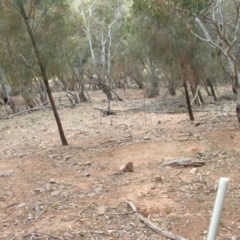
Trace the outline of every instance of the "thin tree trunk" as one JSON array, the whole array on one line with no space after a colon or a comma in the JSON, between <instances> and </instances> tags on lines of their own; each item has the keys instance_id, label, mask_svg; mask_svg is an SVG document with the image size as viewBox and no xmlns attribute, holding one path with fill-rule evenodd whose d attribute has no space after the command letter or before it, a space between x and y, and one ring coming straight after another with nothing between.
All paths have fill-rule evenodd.
<instances>
[{"instance_id":1,"label":"thin tree trunk","mask_svg":"<svg viewBox=\"0 0 240 240\"><path fill-rule=\"evenodd\" d=\"M0 67L0 84L2 88L3 98L7 100L9 102L10 99L8 90L7 89L6 82L6 78L3 70L1 66Z\"/></svg>"},{"instance_id":2,"label":"thin tree trunk","mask_svg":"<svg viewBox=\"0 0 240 240\"><path fill-rule=\"evenodd\" d=\"M184 86L186 100L188 112L191 122L192 120L193 122L194 118L191 105L189 94L187 85L186 80L183 80L183 88Z\"/></svg>"},{"instance_id":3,"label":"thin tree trunk","mask_svg":"<svg viewBox=\"0 0 240 240\"><path fill-rule=\"evenodd\" d=\"M84 83L83 68L83 64L81 60L81 64L80 64L75 68L75 72L78 83L79 81L79 86L80 88L79 93L78 95L81 102L87 102L91 100L86 96L85 95L85 87Z\"/></svg>"},{"instance_id":4,"label":"thin tree trunk","mask_svg":"<svg viewBox=\"0 0 240 240\"><path fill-rule=\"evenodd\" d=\"M51 91L46 73L45 66L44 66L34 37L31 29L29 23L28 17L27 17L23 2L22 1L18 1L18 5L20 9L20 12L23 18L30 38L32 43L37 60L41 73L43 81L45 85L49 100L51 104L54 115L58 128L61 140L62 141L62 145L68 145L68 143L63 130L62 126L57 110Z\"/></svg>"},{"instance_id":5,"label":"thin tree trunk","mask_svg":"<svg viewBox=\"0 0 240 240\"><path fill-rule=\"evenodd\" d=\"M176 95L175 84L173 79L169 79L168 82L168 89L169 93L171 96L175 96Z\"/></svg>"},{"instance_id":6,"label":"thin tree trunk","mask_svg":"<svg viewBox=\"0 0 240 240\"><path fill-rule=\"evenodd\" d=\"M7 83L5 74L0 64L0 84L2 88L2 97L4 102L6 106L9 105L14 113L16 110L14 103L11 99L9 95L9 91L7 87Z\"/></svg>"},{"instance_id":7,"label":"thin tree trunk","mask_svg":"<svg viewBox=\"0 0 240 240\"><path fill-rule=\"evenodd\" d=\"M38 81L39 83L40 95L40 99L41 101L44 106L48 104L47 100L47 96L46 87L43 81L41 80L43 79L39 79Z\"/></svg>"},{"instance_id":8,"label":"thin tree trunk","mask_svg":"<svg viewBox=\"0 0 240 240\"><path fill-rule=\"evenodd\" d=\"M217 99L213 85L210 79L207 79L207 83L210 88L211 91L211 95L214 99L214 101L217 101Z\"/></svg>"}]
</instances>

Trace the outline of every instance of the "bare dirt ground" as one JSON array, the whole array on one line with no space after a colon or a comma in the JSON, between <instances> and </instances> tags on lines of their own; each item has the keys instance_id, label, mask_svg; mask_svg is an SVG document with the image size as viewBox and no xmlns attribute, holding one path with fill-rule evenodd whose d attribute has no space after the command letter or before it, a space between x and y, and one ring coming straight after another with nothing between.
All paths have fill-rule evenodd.
<instances>
[{"instance_id":1,"label":"bare dirt ground","mask_svg":"<svg viewBox=\"0 0 240 240\"><path fill-rule=\"evenodd\" d=\"M112 109L116 111L116 115L104 116L100 109L105 109L107 105L102 94L97 91L91 93L92 104L81 104L74 108L59 106L59 112L69 144L62 147L51 109L0 120L0 229L0 239L144 239L153 240L166 239L142 223L126 202L130 200L136 205L138 212L157 225L187 239L196 240L206 238L216 194L219 177L228 177L230 181L217 239L240 239L240 173L240 129L234 112L235 106L233 101L222 101L200 108L195 108L195 122L189 122L183 103L179 103L179 98L163 98L143 100L141 90L126 90L125 94L121 92L124 102L112 102ZM202 161L206 165L199 167L162 166L165 161L179 158L190 158L196 161ZM129 162L133 163L134 172L119 172L120 166Z\"/></svg>"}]
</instances>

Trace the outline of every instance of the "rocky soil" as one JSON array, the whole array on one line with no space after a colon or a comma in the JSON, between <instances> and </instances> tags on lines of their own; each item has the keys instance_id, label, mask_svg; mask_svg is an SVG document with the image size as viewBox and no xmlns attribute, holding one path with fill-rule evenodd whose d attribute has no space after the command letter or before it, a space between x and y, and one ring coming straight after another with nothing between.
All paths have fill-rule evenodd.
<instances>
[{"instance_id":1,"label":"rocky soil","mask_svg":"<svg viewBox=\"0 0 240 240\"><path fill-rule=\"evenodd\" d=\"M14 116L10 113L6 116L5 109L1 110L3 117L0 122L0 239L135 239L158 240L167 238L154 231L139 219L139 214L159 227L183 238L194 240L206 239L209 224L216 195L219 178L227 176L230 180L219 229L218 239L240 239L240 174L240 129L235 114L233 101L221 100L215 103L211 100L204 107L195 107L195 122L190 122L185 111L185 106L183 97L170 98L161 96L157 99L143 99L141 90L132 89L120 92L125 101L112 103L112 110L117 114L107 116L102 112L108 105L99 91L91 92L92 103L79 105L74 108L58 104L59 112L69 145L62 147L51 109L46 109ZM187 165L177 164L166 164L170 161L187 161ZM133 202L137 209L137 213L131 208L128 201ZM125 164L132 162L132 168L124 169Z\"/></svg>"}]
</instances>

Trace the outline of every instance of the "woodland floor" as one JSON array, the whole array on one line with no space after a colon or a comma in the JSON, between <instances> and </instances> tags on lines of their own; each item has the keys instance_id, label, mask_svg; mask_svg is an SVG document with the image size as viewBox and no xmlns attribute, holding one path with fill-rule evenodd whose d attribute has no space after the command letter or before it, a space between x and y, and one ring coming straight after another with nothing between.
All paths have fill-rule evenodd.
<instances>
[{"instance_id":1,"label":"woodland floor","mask_svg":"<svg viewBox=\"0 0 240 240\"><path fill-rule=\"evenodd\" d=\"M134 203L141 214L157 225L175 234L191 240L205 239L206 237L220 177L228 177L230 181L220 224L218 239L240 239L240 128L235 115L235 102L223 98L215 103L210 98L208 105L201 107L195 107L195 122L190 122L185 111L184 98L162 97L144 100L140 90L132 89L125 92L121 89L120 94L124 99L122 103L112 102L112 109L116 111L116 115L104 116L100 109L106 109L107 105L104 97L99 91L91 92L92 104L80 104L74 108L59 105L58 109L69 144L67 147L61 145L52 112L48 109L11 117L0 119L0 239L137 239L155 240L166 239L142 223L125 201L130 200ZM163 162L178 158L191 158L198 161L204 161L206 165L199 167L176 167L162 166ZM134 172L119 172L120 166L133 161Z\"/></svg>"}]
</instances>

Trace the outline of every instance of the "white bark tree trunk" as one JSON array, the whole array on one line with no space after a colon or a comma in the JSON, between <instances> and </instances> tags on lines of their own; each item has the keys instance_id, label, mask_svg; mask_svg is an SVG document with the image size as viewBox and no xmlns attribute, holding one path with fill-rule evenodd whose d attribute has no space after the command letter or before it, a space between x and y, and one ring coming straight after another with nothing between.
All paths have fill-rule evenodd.
<instances>
[{"instance_id":1,"label":"white bark tree trunk","mask_svg":"<svg viewBox=\"0 0 240 240\"><path fill-rule=\"evenodd\" d=\"M90 31L90 20L87 20L86 15L85 13L87 12L89 15L89 19L92 15L92 9L94 2L88 7L90 8L86 11L85 11L82 9L80 10L80 14L82 15L85 26L85 30L84 28L88 41L90 50L92 59L93 61L94 67L96 64L96 60L94 50L93 51L92 39Z\"/></svg>"},{"instance_id":2,"label":"white bark tree trunk","mask_svg":"<svg viewBox=\"0 0 240 240\"><path fill-rule=\"evenodd\" d=\"M231 71L234 77L233 83L233 87L237 90L238 96L238 104L240 104L240 75L238 63L235 55L234 57L234 51L233 51L237 41L237 36L239 29L240 20L239 16L239 12L240 4L236 5L236 13L235 20L230 23L224 22L224 11L223 7L224 1L222 0L216 0L212 3L211 10L212 12L211 17L207 16L203 16L207 23L212 27L215 32L216 36L215 40L211 36L206 26L200 18L198 17L195 18L195 21L201 30L204 36L203 37L194 32L192 32L197 38L210 44L214 48L219 50L226 58L228 62ZM229 26L235 30L229 32L228 26Z\"/></svg>"},{"instance_id":3,"label":"white bark tree trunk","mask_svg":"<svg viewBox=\"0 0 240 240\"><path fill-rule=\"evenodd\" d=\"M8 104L10 102L9 89L7 85L6 78L5 74L1 66L0 67L0 83L2 90L2 95L3 99L6 99L7 101Z\"/></svg>"},{"instance_id":4,"label":"white bark tree trunk","mask_svg":"<svg viewBox=\"0 0 240 240\"><path fill-rule=\"evenodd\" d=\"M115 36L114 33L117 32L114 28L115 26L120 28L122 26L122 22L124 14L123 6L119 4L115 11L112 9L114 12L114 16L112 16L110 21L105 20L105 16L101 16L97 15L94 11L97 5L97 1L93 1L87 8L83 0L79 11L83 19L85 30L86 36L88 40L89 47L93 64L96 67L97 75L100 76L100 81L108 86L111 86L111 80L112 60L113 56L112 55L112 44ZM93 38L94 40L94 47L93 44Z\"/></svg>"},{"instance_id":5,"label":"white bark tree trunk","mask_svg":"<svg viewBox=\"0 0 240 240\"><path fill-rule=\"evenodd\" d=\"M239 69L238 62L234 53L234 48L238 39L238 34L240 22L240 18L239 14L240 8L240 3L236 2L234 6L235 11L235 17L234 21L228 21L224 19L224 0L216 0L211 2L211 10L212 14L207 14L201 18L205 20L205 22L211 26L215 33L215 40L211 36L206 26L203 22L200 17L196 17L195 21L199 27L202 31L203 37L192 31L192 32L197 38L210 44L214 48L219 50L226 58L228 62L231 71L234 77L233 82L233 87L236 91L238 95L237 107L236 108L238 120L240 123L240 74ZM228 29L229 25L231 28L231 30Z\"/></svg>"}]
</instances>

